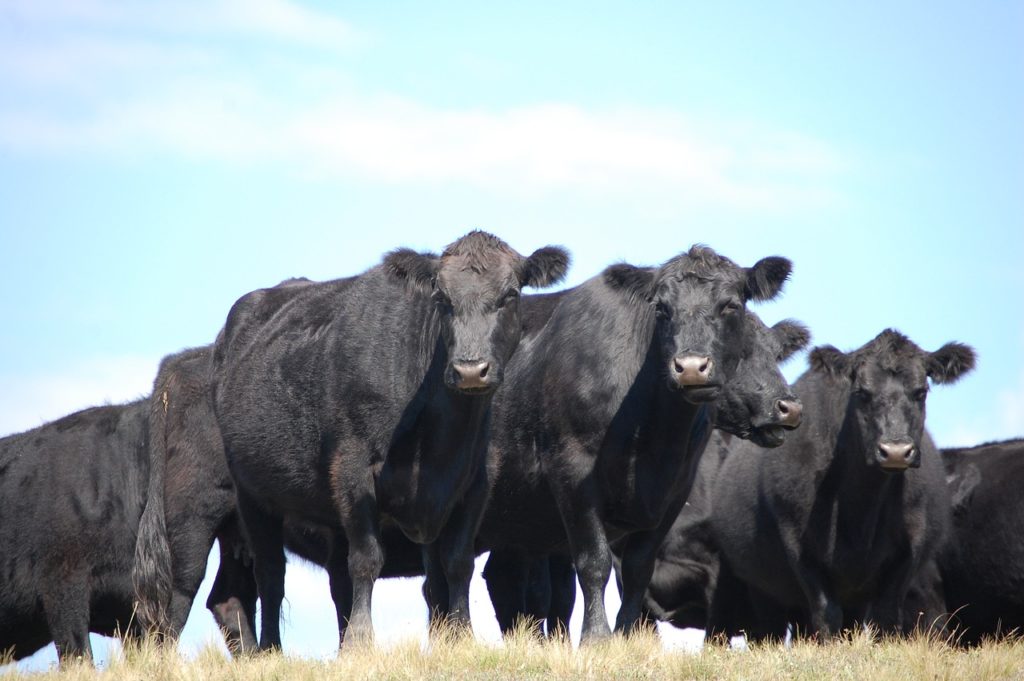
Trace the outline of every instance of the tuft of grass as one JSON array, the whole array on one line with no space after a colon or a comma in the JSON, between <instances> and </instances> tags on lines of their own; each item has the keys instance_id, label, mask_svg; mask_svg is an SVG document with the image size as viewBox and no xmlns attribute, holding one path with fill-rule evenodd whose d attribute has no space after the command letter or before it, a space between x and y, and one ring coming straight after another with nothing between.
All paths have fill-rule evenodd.
<instances>
[{"instance_id":1,"label":"tuft of grass","mask_svg":"<svg viewBox=\"0 0 1024 681\"><path fill-rule=\"evenodd\" d=\"M331 660L310 660L279 653L257 653L235 660L226 659L215 647L206 648L194 660L184 660L172 646L126 642L123 653L101 671L81 662L30 676L13 670L7 678L58 679L76 681L243 681L384 679L403 680L438 679L500 680L509 679L679 679L740 681L751 680L871 679L875 681L908 681L916 678L937 681L1024 679L1024 640L1018 638L988 643L972 649L958 649L937 635L923 635L908 639L880 639L869 632L852 633L824 645L800 640L789 647L778 645L751 645L748 650L735 650L719 643L707 644L700 653L665 651L655 633L643 633L627 638L616 636L598 644L576 648L567 643L539 641L524 627L501 644L485 644L451 631L439 632L425 646L414 640L386 646L360 646L347 649Z\"/></svg>"}]
</instances>

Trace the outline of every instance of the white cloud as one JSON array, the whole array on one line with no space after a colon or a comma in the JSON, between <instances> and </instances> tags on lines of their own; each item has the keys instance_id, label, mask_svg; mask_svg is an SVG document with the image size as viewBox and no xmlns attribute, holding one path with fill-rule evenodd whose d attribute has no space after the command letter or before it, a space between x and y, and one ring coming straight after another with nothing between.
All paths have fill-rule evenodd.
<instances>
[{"instance_id":1,"label":"white cloud","mask_svg":"<svg viewBox=\"0 0 1024 681\"><path fill-rule=\"evenodd\" d=\"M698 122L674 111L633 108L586 108L558 100L497 109L434 107L399 95L371 93L352 84L343 62L328 56L262 49L264 40L284 40L293 46L355 44L356 31L335 17L280 0L223 0L212 5L190 0L154 8L149 3L14 3L12 12L25 22L48 29L13 33L6 46L0 46L0 68L26 95L0 101L0 146L28 153L87 153L144 156L158 154L235 163L281 164L292 172L330 177L355 177L389 183L457 183L510 194L573 190L643 197L657 194L678 203L723 202L760 208L826 202L833 198L832 180L844 164L838 153L817 139L752 123ZM236 41L209 39L215 31L255 39L262 47L253 53Z\"/></svg>"},{"instance_id":2,"label":"white cloud","mask_svg":"<svg viewBox=\"0 0 1024 681\"><path fill-rule=\"evenodd\" d=\"M996 399L999 418L999 426L1002 437L1019 437L1024 436L1024 371L1019 376L1016 386L999 391Z\"/></svg>"},{"instance_id":3,"label":"white cloud","mask_svg":"<svg viewBox=\"0 0 1024 681\"><path fill-rule=\"evenodd\" d=\"M940 445L944 447L964 447L977 445L986 442L1014 438L1024 437L1024 371L1021 371L1014 382L1011 376L1007 386L999 389L987 404L990 408L979 411L973 418L957 420L944 428L947 424L938 421L933 431Z\"/></svg>"},{"instance_id":4,"label":"white cloud","mask_svg":"<svg viewBox=\"0 0 1024 681\"><path fill-rule=\"evenodd\" d=\"M347 47L359 41L359 37L349 24L329 14L313 10L287 0L180 0L156 3L140 0L49 0L43 3L32 0L5 0L0 3L0 16L16 27L110 31L148 32L165 36L238 36L276 39L311 46L331 48Z\"/></svg>"},{"instance_id":5,"label":"white cloud","mask_svg":"<svg viewBox=\"0 0 1024 681\"><path fill-rule=\"evenodd\" d=\"M167 153L192 158L248 162L282 162L296 171L320 175L370 178L389 183L461 183L512 194L568 189L631 194L672 193L682 201L719 201L762 207L831 200L829 181L842 162L818 142L793 135L756 134L726 140L720 131L699 131L679 116L640 110L587 111L569 104L542 104L496 112L436 109L397 97L339 96L308 106L290 107L240 83L196 82L168 86L164 92L99 105L90 115L75 118L25 110L0 113L0 144L23 150L113 152L123 154Z\"/></svg>"},{"instance_id":6,"label":"white cloud","mask_svg":"<svg viewBox=\"0 0 1024 681\"><path fill-rule=\"evenodd\" d=\"M7 376L3 378L4 391L0 391L0 436L29 429L84 408L105 404L115 404L133 400L150 393L159 363L159 358L132 356L92 358L76 365L63 367L41 374Z\"/></svg>"}]
</instances>

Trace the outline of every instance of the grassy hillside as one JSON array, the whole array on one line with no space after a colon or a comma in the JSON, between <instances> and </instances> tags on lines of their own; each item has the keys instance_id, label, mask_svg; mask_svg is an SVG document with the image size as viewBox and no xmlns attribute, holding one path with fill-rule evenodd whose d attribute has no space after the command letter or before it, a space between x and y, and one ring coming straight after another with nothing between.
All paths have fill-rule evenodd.
<instances>
[{"instance_id":1,"label":"grassy hillside","mask_svg":"<svg viewBox=\"0 0 1024 681\"><path fill-rule=\"evenodd\" d=\"M754 647L744 651L708 644L701 653L666 652L655 637L616 638L605 644L575 650L563 644L541 644L524 635L498 646L448 638L436 641L426 648L415 642L384 647L348 650L331 661L315 661L265 653L232 662L211 648L192 661L182 660L176 652L150 645L126 649L126 653L102 672L81 664L39 674L12 674L6 678L156 681L171 681L313 679L680 679L869 679L873 681L922 679L959 681L964 680L1024 679L1024 643L1020 640L987 645L971 651L957 650L935 639L873 642L867 634L853 636L829 645L802 643L786 648L779 646Z\"/></svg>"}]
</instances>

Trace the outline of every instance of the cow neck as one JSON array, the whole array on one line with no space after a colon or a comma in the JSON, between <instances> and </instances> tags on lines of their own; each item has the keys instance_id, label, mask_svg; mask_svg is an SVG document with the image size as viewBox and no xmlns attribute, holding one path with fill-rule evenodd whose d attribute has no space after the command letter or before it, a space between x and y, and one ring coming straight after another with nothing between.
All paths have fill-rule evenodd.
<instances>
[{"instance_id":1,"label":"cow neck","mask_svg":"<svg viewBox=\"0 0 1024 681\"><path fill-rule=\"evenodd\" d=\"M635 480L641 493L624 495L633 500L625 513L653 522L662 516L667 508L692 482L699 456L710 432L710 408L706 405L696 405L684 399L681 391L670 389L667 383L659 346L651 321L650 330L640 336L645 341L644 358L624 395L621 405L607 426L607 433L628 434L629 438L623 445L627 448L604 462L606 480L617 489L623 480Z\"/></svg>"},{"instance_id":2,"label":"cow neck","mask_svg":"<svg viewBox=\"0 0 1024 681\"><path fill-rule=\"evenodd\" d=\"M866 551L883 529L882 522L885 511L899 502L903 492L906 473L890 474L866 463L865 444L857 431L849 404L851 394L850 385L845 385L842 403L845 408L841 416L842 422L833 451L833 465L836 469L838 480L837 498L839 531Z\"/></svg>"},{"instance_id":3,"label":"cow neck","mask_svg":"<svg viewBox=\"0 0 1024 681\"><path fill-rule=\"evenodd\" d=\"M641 392L644 398L651 399L656 391L654 380L657 373L656 324L653 308L645 302L626 300L620 292L610 292L611 299L596 295L592 305L582 306L592 318L592 328L605 328L607 318L622 317L607 333L596 334L598 343L594 343L596 366L606 367L605 375L615 385L614 396L620 399L633 392Z\"/></svg>"},{"instance_id":4,"label":"cow neck","mask_svg":"<svg viewBox=\"0 0 1024 681\"><path fill-rule=\"evenodd\" d=\"M409 328L411 329L408 341L412 346L410 356L415 358L415 370L417 374L424 376L424 382L441 382L443 388L443 371L447 363L447 349L441 336L441 322L439 310L428 295L417 293L414 297L412 318Z\"/></svg>"},{"instance_id":5,"label":"cow neck","mask_svg":"<svg viewBox=\"0 0 1024 681\"><path fill-rule=\"evenodd\" d=\"M653 308L645 302L631 301L620 304L626 312L627 323L622 325L619 338L614 338L614 344L605 346L606 356L600 359L605 366L621 367L620 371L611 372L617 383L616 396L621 396L621 403L634 422L635 436L638 441L663 441L667 438L674 444L681 437L689 437L701 419L708 420L709 411L684 399L682 391L669 388L656 331L656 319Z\"/></svg>"},{"instance_id":6,"label":"cow neck","mask_svg":"<svg viewBox=\"0 0 1024 681\"><path fill-rule=\"evenodd\" d=\"M635 384L645 384L648 399L644 402L650 407L642 412L642 428L660 430L672 429L673 440L680 437L688 437L702 421L710 421L713 409L704 405L691 403L684 398L682 390L674 390L667 385L666 374L656 339L652 337L648 342L648 353L637 377Z\"/></svg>"}]
</instances>

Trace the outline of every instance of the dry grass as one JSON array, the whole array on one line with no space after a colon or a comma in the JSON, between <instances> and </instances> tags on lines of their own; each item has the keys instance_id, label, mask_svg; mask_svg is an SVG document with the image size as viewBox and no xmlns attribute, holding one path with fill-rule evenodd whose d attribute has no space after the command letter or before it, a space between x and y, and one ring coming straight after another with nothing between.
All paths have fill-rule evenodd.
<instances>
[{"instance_id":1,"label":"dry grass","mask_svg":"<svg viewBox=\"0 0 1024 681\"><path fill-rule=\"evenodd\" d=\"M745 651L708 644L701 653L666 652L655 636L616 637L606 643L576 650L567 645L539 643L524 633L498 646L450 636L440 637L424 649L417 641L377 648L350 649L330 661L316 661L275 654L258 654L232 662L211 647L192 661L183 660L176 651L151 644L125 647L125 653L100 672L83 664L36 674L11 673L7 678L101 679L115 681L188 681L229 680L237 681L387 679L698 679L758 680L789 679L869 679L873 681L924 679L957 681L966 680L1024 679L1024 640L1003 641L968 650L956 649L933 637L876 642L867 634L853 635L828 645L801 642L788 648L777 646L755 646Z\"/></svg>"}]
</instances>

